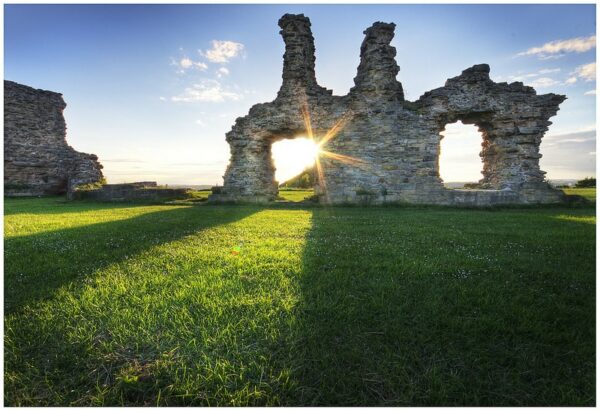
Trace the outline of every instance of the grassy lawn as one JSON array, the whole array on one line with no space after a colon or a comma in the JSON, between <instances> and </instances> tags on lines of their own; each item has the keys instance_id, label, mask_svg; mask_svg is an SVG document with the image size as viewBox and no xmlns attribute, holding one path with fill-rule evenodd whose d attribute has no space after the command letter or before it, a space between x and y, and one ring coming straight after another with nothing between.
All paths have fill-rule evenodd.
<instances>
[{"instance_id":1,"label":"grassy lawn","mask_svg":"<svg viewBox=\"0 0 600 411\"><path fill-rule=\"evenodd\" d=\"M105 204L48 198L5 200L5 405L388 405L588 405L595 405L595 211L594 207L485 210L414 207L382 208L298 208L246 206Z\"/></svg>"},{"instance_id":2,"label":"grassy lawn","mask_svg":"<svg viewBox=\"0 0 600 411\"><path fill-rule=\"evenodd\" d=\"M567 188L562 190L569 195L578 195L583 197L587 199L588 200L595 202L596 200L596 188Z\"/></svg>"},{"instance_id":3,"label":"grassy lawn","mask_svg":"<svg viewBox=\"0 0 600 411\"><path fill-rule=\"evenodd\" d=\"M279 189L279 196L288 201L293 202L298 202L306 199L310 197L314 194L314 189Z\"/></svg>"},{"instance_id":4,"label":"grassy lawn","mask_svg":"<svg viewBox=\"0 0 600 411\"><path fill-rule=\"evenodd\" d=\"M298 202L310 197L314 194L314 190L310 189L282 189L279 191L279 195L283 200L291 202ZM211 193L211 190L200 190L196 191L193 191L191 199L194 201L201 201L208 198Z\"/></svg>"},{"instance_id":5,"label":"grassy lawn","mask_svg":"<svg viewBox=\"0 0 600 411\"><path fill-rule=\"evenodd\" d=\"M289 189L283 188L279 190L279 196L288 201L294 202L298 202L310 197L314 194L314 190L310 189ZM588 200L595 202L596 200L596 188L568 188L563 190L566 194L573 195L578 195L582 196ZM201 190L199 191L194 191L193 198L197 200L207 198L211 194L211 190Z\"/></svg>"}]
</instances>

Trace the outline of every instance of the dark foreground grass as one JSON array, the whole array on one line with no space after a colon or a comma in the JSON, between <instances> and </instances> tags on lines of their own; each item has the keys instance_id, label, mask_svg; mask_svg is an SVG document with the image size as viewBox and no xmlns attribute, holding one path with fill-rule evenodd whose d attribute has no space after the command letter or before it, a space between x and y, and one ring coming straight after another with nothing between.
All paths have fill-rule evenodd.
<instances>
[{"instance_id":1,"label":"dark foreground grass","mask_svg":"<svg viewBox=\"0 0 600 411\"><path fill-rule=\"evenodd\" d=\"M595 405L595 210L591 208L561 208L490 210L411 208L261 208L249 206L146 206L70 203L55 198L5 201L5 405L554 405Z\"/></svg>"}]
</instances>

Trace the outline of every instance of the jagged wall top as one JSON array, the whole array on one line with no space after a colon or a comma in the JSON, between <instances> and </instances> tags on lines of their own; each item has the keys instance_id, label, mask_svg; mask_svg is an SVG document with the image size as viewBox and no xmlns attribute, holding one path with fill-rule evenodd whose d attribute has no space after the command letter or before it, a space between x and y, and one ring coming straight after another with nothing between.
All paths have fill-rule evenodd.
<instances>
[{"instance_id":1,"label":"jagged wall top","mask_svg":"<svg viewBox=\"0 0 600 411\"><path fill-rule=\"evenodd\" d=\"M310 131L325 144L320 160L319 183L314 187L320 201L328 204L361 202L366 195L372 203L395 202L486 205L500 203L530 203L559 201L562 194L548 186L539 165L539 147L544 134L565 97L553 94L537 95L534 89L519 83L496 83L489 78L490 67L485 64L475 65L413 102L405 101L401 83L396 80L399 69L396 59L396 50L391 44L396 26L392 23L377 22L364 31L365 36L360 49L360 61L352 89L346 96L333 96L330 91L318 85L315 73L315 48L309 19L303 15L286 14L278 21L285 46L282 86L275 101L254 105L247 116L238 118L226 138L231 150L230 163L225 174L223 192L210 198L226 201L266 201L276 198L278 189L274 178L275 168L271 155L271 143L282 139L299 137ZM481 133L483 166L480 187L487 190L465 191L447 190L439 174L440 134L446 125L459 120L476 125Z\"/></svg>"},{"instance_id":2,"label":"jagged wall top","mask_svg":"<svg viewBox=\"0 0 600 411\"><path fill-rule=\"evenodd\" d=\"M286 14L280 18L278 23L281 28L280 33L282 36L285 44L285 48L283 70L282 76L283 82L277 97L283 98L295 96L301 88L308 95L315 95L323 93L327 90L317 84L315 69L315 52L314 39L310 28L311 26L310 20L302 14L296 15L290 14Z\"/></svg>"},{"instance_id":3,"label":"jagged wall top","mask_svg":"<svg viewBox=\"0 0 600 411\"><path fill-rule=\"evenodd\" d=\"M350 92L354 94L359 93L363 95L370 96L380 100L403 101L404 97L403 91L401 83L395 79L400 69L395 59L396 55L396 49L390 44L394 36L395 23L390 23L377 22L364 31L365 37L362 43L360 51L360 63L357 71L357 75L354 80L355 86Z\"/></svg>"}]
</instances>

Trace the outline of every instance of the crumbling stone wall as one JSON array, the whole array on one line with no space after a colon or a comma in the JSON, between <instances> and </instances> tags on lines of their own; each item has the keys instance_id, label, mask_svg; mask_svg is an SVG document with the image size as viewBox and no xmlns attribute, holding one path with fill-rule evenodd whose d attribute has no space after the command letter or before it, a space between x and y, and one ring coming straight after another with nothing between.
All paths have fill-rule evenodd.
<instances>
[{"instance_id":1,"label":"crumbling stone wall","mask_svg":"<svg viewBox=\"0 0 600 411\"><path fill-rule=\"evenodd\" d=\"M226 171L222 190L212 195L210 201L240 201L265 202L275 200L277 193L271 150L272 143L282 139L313 135L316 141L327 140L323 148L335 156L320 156L317 167L320 171L316 191L322 204L359 203L378 204L386 202L481 205L508 203L546 203L562 201L563 194L547 185L539 165L541 140L565 96L551 94L537 95L534 89L519 83L496 83L489 79L489 66L484 64L473 66L458 76L448 80L444 86L426 93L416 102L405 101L401 83L396 80L399 69L395 59L396 51L390 44L394 36L395 25L378 22L366 30L354 86L346 96L335 96L317 83L314 70L315 54L309 19L302 15L285 14L278 22L285 45L282 85L274 102L254 105L247 116L237 119L231 131L225 135L231 151L230 163ZM483 161L483 177L480 182L481 190L446 190L439 175L440 133L446 125L458 121L478 126L483 136L481 156Z\"/></svg>"},{"instance_id":2,"label":"crumbling stone wall","mask_svg":"<svg viewBox=\"0 0 600 411\"><path fill-rule=\"evenodd\" d=\"M105 184L97 188L73 191L72 199L90 199L102 201L134 201L141 200L156 201L168 199L184 199L189 197L190 188L175 188L159 187L156 182L145 181L147 182L139 182L120 184Z\"/></svg>"},{"instance_id":3,"label":"crumbling stone wall","mask_svg":"<svg viewBox=\"0 0 600 411\"><path fill-rule=\"evenodd\" d=\"M77 152L66 143L66 126L63 114L66 105L60 93L36 89L10 81L4 81L4 177L5 195L24 196L58 194L64 193L83 184L100 182L103 176L101 171L102 167L96 155Z\"/></svg>"}]
</instances>

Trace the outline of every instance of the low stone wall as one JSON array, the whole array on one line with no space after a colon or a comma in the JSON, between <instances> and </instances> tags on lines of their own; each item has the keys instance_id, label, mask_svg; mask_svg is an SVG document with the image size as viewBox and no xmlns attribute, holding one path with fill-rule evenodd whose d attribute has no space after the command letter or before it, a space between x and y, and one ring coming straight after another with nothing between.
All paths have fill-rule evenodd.
<instances>
[{"instance_id":1,"label":"low stone wall","mask_svg":"<svg viewBox=\"0 0 600 411\"><path fill-rule=\"evenodd\" d=\"M168 199L182 199L188 197L189 188L159 188L155 182L135 182L137 183L119 184L106 184L97 189L85 190L78 190L72 193L71 199L91 199L101 201L134 201L138 200L153 201Z\"/></svg>"}]
</instances>

